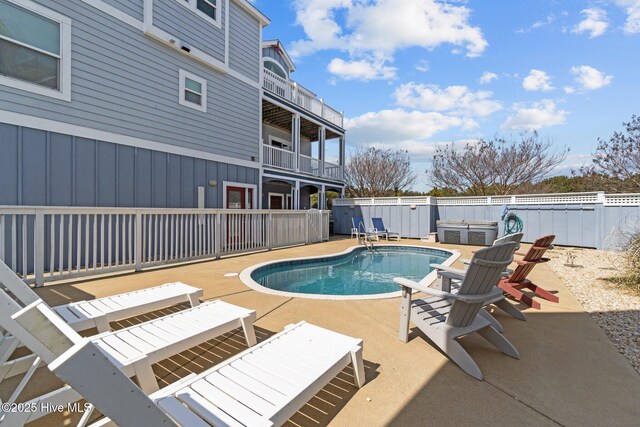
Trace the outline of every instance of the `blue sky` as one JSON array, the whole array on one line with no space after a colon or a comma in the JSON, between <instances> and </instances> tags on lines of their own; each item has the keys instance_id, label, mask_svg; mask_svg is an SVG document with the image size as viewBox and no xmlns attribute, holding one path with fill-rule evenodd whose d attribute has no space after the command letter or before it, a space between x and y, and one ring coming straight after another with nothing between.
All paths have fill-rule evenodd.
<instances>
[{"instance_id":1,"label":"blue sky","mask_svg":"<svg viewBox=\"0 0 640 427\"><path fill-rule=\"evenodd\" d=\"M566 172L587 162L596 145L598 137L607 138L634 114L640 114L640 0L553 1L549 0L500 2L486 1L380 0L257 0L253 3L273 21L264 31L264 39L281 39L297 66L293 78L316 93L334 108L345 112L348 146L373 145L409 150L413 165L420 174L416 190L430 188L423 173L436 146L451 142L460 144L481 137L517 135L525 129L536 129L557 146L570 148L570 155L556 173Z\"/></svg>"}]
</instances>

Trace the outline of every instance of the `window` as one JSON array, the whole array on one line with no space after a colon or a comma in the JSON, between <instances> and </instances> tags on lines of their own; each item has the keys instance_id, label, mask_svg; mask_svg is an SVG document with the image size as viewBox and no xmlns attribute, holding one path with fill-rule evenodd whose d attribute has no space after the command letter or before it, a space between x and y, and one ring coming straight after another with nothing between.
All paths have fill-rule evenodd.
<instances>
[{"instance_id":1,"label":"window","mask_svg":"<svg viewBox=\"0 0 640 427\"><path fill-rule=\"evenodd\" d=\"M184 106L190 107L203 112L206 112L207 104L207 84L206 80L183 70L179 71L180 86L179 103Z\"/></svg>"},{"instance_id":2,"label":"window","mask_svg":"<svg viewBox=\"0 0 640 427\"><path fill-rule=\"evenodd\" d=\"M211 22L215 25L220 28L221 26L221 10L219 6L222 0L179 0L180 3L188 8L205 19Z\"/></svg>"},{"instance_id":3,"label":"window","mask_svg":"<svg viewBox=\"0 0 640 427\"><path fill-rule=\"evenodd\" d=\"M271 135L269 137L270 145L275 147L289 150L290 149L291 141L276 137L275 137Z\"/></svg>"},{"instance_id":4,"label":"window","mask_svg":"<svg viewBox=\"0 0 640 427\"><path fill-rule=\"evenodd\" d=\"M70 30L71 20L28 0L0 0L0 83L17 88L70 101Z\"/></svg>"},{"instance_id":5,"label":"window","mask_svg":"<svg viewBox=\"0 0 640 427\"><path fill-rule=\"evenodd\" d=\"M271 60L265 60L264 63L264 68L274 73L280 77L284 78L282 79L288 79L287 75L281 66L277 63Z\"/></svg>"}]
</instances>

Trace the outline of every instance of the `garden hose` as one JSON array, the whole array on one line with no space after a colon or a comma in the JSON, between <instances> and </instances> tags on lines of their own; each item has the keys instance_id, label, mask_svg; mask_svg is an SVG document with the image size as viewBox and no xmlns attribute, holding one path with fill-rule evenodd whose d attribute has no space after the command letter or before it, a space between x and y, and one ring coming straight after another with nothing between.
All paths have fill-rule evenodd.
<instances>
[{"instance_id":1,"label":"garden hose","mask_svg":"<svg viewBox=\"0 0 640 427\"><path fill-rule=\"evenodd\" d=\"M504 235L508 235L510 234L522 232L523 228L523 223L521 219L514 213L508 213L505 218L504 223Z\"/></svg>"}]
</instances>

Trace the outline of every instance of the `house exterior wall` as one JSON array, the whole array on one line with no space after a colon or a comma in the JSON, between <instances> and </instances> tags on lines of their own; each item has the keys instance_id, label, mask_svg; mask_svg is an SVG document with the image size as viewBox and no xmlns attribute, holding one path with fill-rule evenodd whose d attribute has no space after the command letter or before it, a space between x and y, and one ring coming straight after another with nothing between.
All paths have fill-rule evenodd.
<instances>
[{"instance_id":1,"label":"house exterior wall","mask_svg":"<svg viewBox=\"0 0 640 427\"><path fill-rule=\"evenodd\" d=\"M107 4L119 10L140 21L144 20L143 19L144 7L144 0L102 0Z\"/></svg>"},{"instance_id":2,"label":"house exterior wall","mask_svg":"<svg viewBox=\"0 0 640 427\"><path fill-rule=\"evenodd\" d=\"M223 208L223 181L259 184L259 169L230 164L96 140L10 125L0 124L0 145L2 152L0 159L0 205L75 206L179 208L197 208L197 190L199 186L205 187L205 208ZM209 181L217 181L217 186L210 186Z\"/></svg>"},{"instance_id":3,"label":"house exterior wall","mask_svg":"<svg viewBox=\"0 0 640 427\"><path fill-rule=\"evenodd\" d=\"M255 79L256 87L228 74L223 74L146 36L139 30L79 0L36 0L40 4L72 19L71 102L60 100L0 85L0 110L113 133L177 146L250 162L259 159L260 92L257 81L261 64L258 56L260 40L259 23L248 16L240 18L243 12L235 7L230 8L238 19L239 28L255 24L242 42L230 43L230 61L233 67ZM189 27L188 33L180 33L189 43L201 40L203 50L208 49L217 58L224 60L224 32L208 23L175 0L153 0L157 26L166 25L167 32ZM179 80L178 75L180 68L207 80L207 113L201 112L178 104ZM111 0L110 4L138 19L141 0ZM171 23L181 28L174 29L160 18L172 11ZM191 29L193 25L198 25L198 34Z\"/></svg>"},{"instance_id":4,"label":"house exterior wall","mask_svg":"<svg viewBox=\"0 0 640 427\"><path fill-rule=\"evenodd\" d=\"M263 123L262 130L262 138L265 144L269 144L270 136L272 136L282 140L291 141L292 137L291 133L269 125ZM309 139L301 137L300 152L304 155L311 156L311 143Z\"/></svg>"},{"instance_id":5,"label":"house exterior wall","mask_svg":"<svg viewBox=\"0 0 640 427\"><path fill-rule=\"evenodd\" d=\"M259 22L244 12L235 2L230 1L229 47L229 66L254 81L260 81L261 60L260 53L261 26ZM254 66L257 62L258 66Z\"/></svg>"}]
</instances>

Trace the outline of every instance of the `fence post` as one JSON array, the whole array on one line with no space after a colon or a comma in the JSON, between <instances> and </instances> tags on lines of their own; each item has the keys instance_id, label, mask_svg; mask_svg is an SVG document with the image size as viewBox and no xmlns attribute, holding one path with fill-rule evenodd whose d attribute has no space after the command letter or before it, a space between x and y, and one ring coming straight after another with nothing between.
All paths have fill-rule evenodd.
<instances>
[{"instance_id":1,"label":"fence post","mask_svg":"<svg viewBox=\"0 0 640 427\"><path fill-rule=\"evenodd\" d=\"M34 261L35 280L35 284L38 288L44 284L44 248L45 244L44 217L44 213L41 211L36 211L35 220L35 224Z\"/></svg>"},{"instance_id":2,"label":"fence post","mask_svg":"<svg viewBox=\"0 0 640 427\"><path fill-rule=\"evenodd\" d=\"M272 229L272 214L273 213L269 212L267 217L266 228L267 248L270 252L271 249L272 251L271 227Z\"/></svg>"},{"instance_id":3,"label":"fence post","mask_svg":"<svg viewBox=\"0 0 640 427\"><path fill-rule=\"evenodd\" d=\"M138 211L135 215L136 222L135 229L135 271L141 271L142 267L143 254L142 251L143 228L142 223L142 213Z\"/></svg>"},{"instance_id":4,"label":"fence post","mask_svg":"<svg viewBox=\"0 0 640 427\"><path fill-rule=\"evenodd\" d=\"M221 242L222 238L221 217L221 212L215 213L214 238L214 250L215 258L218 259L221 257Z\"/></svg>"}]
</instances>

